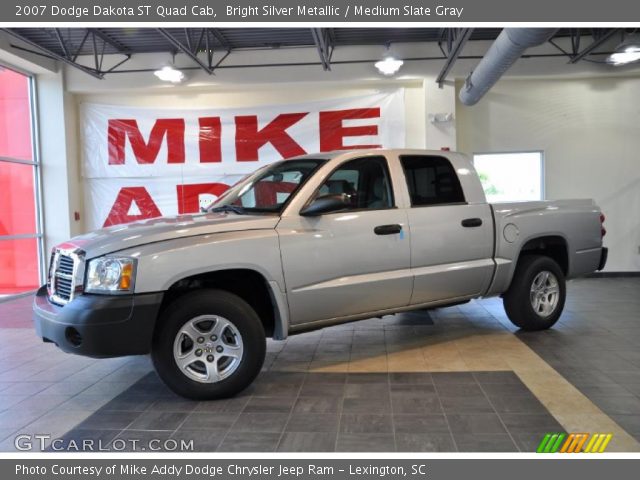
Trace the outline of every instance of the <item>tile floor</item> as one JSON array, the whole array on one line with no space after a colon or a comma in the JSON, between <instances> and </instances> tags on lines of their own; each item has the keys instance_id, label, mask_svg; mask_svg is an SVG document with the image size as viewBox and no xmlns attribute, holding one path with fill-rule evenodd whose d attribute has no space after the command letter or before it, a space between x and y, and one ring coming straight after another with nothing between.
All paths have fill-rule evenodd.
<instances>
[{"instance_id":1,"label":"tile floor","mask_svg":"<svg viewBox=\"0 0 640 480\"><path fill-rule=\"evenodd\" d=\"M237 398L214 402L190 402L175 397L158 381L146 356L97 360L67 355L37 340L30 323L29 298L0 304L0 451L12 451L16 434L47 434L63 440L100 440L103 447L138 440L137 450L150 439L192 440L195 450L214 451L360 451L532 451L543 432L554 431L613 432L609 450L640 451L640 278L608 278L570 281L566 311L554 330L534 333L517 332L506 319L499 299L481 300L457 307L397 315L338 326L289 338L286 342L269 342L264 371L255 384Z\"/></svg>"},{"instance_id":2,"label":"tile floor","mask_svg":"<svg viewBox=\"0 0 640 480\"><path fill-rule=\"evenodd\" d=\"M546 432L565 431L513 372L477 372L329 373L269 371L262 373L254 384L239 397L219 402L188 401L172 395L152 372L101 408L64 436L63 441L101 439L106 447L110 440L120 440L132 449L132 440L138 440L141 448L147 448L145 440L151 438L193 439L197 451L478 451L532 451Z\"/></svg>"}]
</instances>

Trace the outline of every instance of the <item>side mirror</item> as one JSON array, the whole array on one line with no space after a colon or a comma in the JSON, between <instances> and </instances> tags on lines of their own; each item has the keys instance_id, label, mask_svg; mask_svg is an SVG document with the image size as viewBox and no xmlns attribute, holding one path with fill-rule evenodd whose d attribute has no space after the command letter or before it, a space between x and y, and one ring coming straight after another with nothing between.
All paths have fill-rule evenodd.
<instances>
[{"instance_id":1,"label":"side mirror","mask_svg":"<svg viewBox=\"0 0 640 480\"><path fill-rule=\"evenodd\" d=\"M305 216L316 216L328 213L339 211L349 207L349 197L345 194L329 194L317 198L311 203L305 207L300 211L300 215Z\"/></svg>"}]
</instances>

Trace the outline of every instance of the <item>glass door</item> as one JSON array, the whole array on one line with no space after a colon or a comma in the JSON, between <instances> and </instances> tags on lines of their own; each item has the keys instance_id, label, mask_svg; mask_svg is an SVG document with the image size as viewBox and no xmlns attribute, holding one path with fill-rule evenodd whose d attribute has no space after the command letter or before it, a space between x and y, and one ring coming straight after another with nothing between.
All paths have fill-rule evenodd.
<instances>
[{"instance_id":1,"label":"glass door","mask_svg":"<svg viewBox=\"0 0 640 480\"><path fill-rule=\"evenodd\" d=\"M34 290L43 283L43 272L41 259L42 241L39 206L39 164L34 141L33 102L33 89L31 77L4 67L0 66L0 299Z\"/></svg>"}]
</instances>

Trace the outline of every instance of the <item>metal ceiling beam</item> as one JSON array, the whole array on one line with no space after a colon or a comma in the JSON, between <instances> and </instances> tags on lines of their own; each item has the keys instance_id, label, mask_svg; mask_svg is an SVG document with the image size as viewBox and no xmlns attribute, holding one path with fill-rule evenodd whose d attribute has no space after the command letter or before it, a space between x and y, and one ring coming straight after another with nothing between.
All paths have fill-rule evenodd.
<instances>
[{"instance_id":1,"label":"metal ceiling beam","mask_svg":"<svg viewBox=\"0 0 640 480\"><path fill-rule=\"evenodd\" d=\"M62 30L58 28L54 28L45 30L59 45L61 54L51 49L55 47L47 48L11 29L1 29L3 31L36 49L37 51L28 50L18 46L13 47L32 52L59 61L82 71L98 79L102 79L106 73L114 72L120 65L126 62L131 58L131 54L122 52L118 52L126 57L112 67L105 69L102 68L104 63L106 46L112 44L100 34L96 34L95 29L85 29L83 37L80 41L79 45L72 40L69 35L65 36ZM95 67L92 68L76 61L87 44L91 46L91 54L93 57Z\"/></svg>"},{"instance_id":2,"label":"metal ceiling beam","mask_svg":"<svg viewBox=\"0 0 640 480\"><path fill-rule=\"evenodd\" d=\"M89 28L88 31L102 40L104 43L108 44L118 51L118 53L125 54L129 54L132 52L128 48L124 47L121 43L117 41L112 38L107 34L101 30L93 28Z\"/></svg>"},{"instance_id":3,"label":"metal ceiling beam","mask_svg":"<svg viewBox=\"0 0 640 480\"><path fill-rule=\"evenodd\" d=\"M333 47L328 29L324 28L312 28L311 30L312 36L318 52L322 66L324 71L331 71L331 59L333 51Z\"/></svg>"},{"instance_id":4,"label":"metal ceiling beam","mask_svg":"<svg viewBox=\"0 0 640 480\"><path fill-rule=\"evenodd\" d=\"M232 48L228 41L224 36L221 31L217 28L211 28L207 30L209 30L220 44L220 45L228 51L230 51Z\"/></svg>"},{"instance_id":5,"label":"metal ceiling beam","mask_svg":"<svg viewBox=\"0 0 640 480\"><path fill-rule=\"evenodd\" d=\"M570 58L569 63L574 64L581 60L593 52L616 34L619 33L619 29L613 29L598 36L594 35L594 41L588 46ZM580 35L579 30L576 35Z\"/></svg>"},{"instance_id":6,"label":"metal ceiling beam","mask_svg":"<svg viewBox=\"0 0 640 480\"><path fill-rule=\"evenodd\" d=\"M63 52L65 58L70 58L69 52L66 45L59 28L54 28L54 32L56 37Z\"/></svg>"},{"instance_id":7,"label":"metal ceiling beam","mask_svg":"<svg viewBox=\"0 0 640 480\"><path fill-rule=\"evenodd\" d=\"M445 63L436 80L438 84L439 88L443 88L444 81L450 72L461 53L465 45L470 38L474 28L465 28L463 29L449 29L445 34L447 37L447 45L448 51Z\"/></svg>"},{"instance_id":8,"label":"metal ceiling beam","mask_svg":"<svg viewBox=\"0 0 640 480\"><path fill-rule=\"evenodd\" d=\"M159 28L156 30L168 41L176 48L186 55L206 72L210 75L214 73L212 67L204 62L199 58L197 54L192 51L178 40L169 32L165 29Z\"/></svg>"},{"instance_id":9,"label":"metal ceiling beam","mask_svg":"<svg viewBox=\"0 0 640 480\"><path fill-rule=\"evenodd\" d=\"M90 33L88 29L87 29L81 41L74 54L72 55L71 60L75 62L76 62L78 57L82 51L83 48L86 42L90 35Z\"/></svg>"},{"instance_id":10,"label":"metal ceiling beam","mask_svg":"<svg viewBox=\"0 0 640 480\"><path fill-rule=\"evenodd\" d=\"M43 52L49 57L69 65L82 71L98 79L102 79L104 75L103 73L89 67L76 63L71 59L64 56L60 55L53 51L41 46L37 43L19 34L11 29L3 28L2 31L27 44Z\"/></svg>"}]
</instances>

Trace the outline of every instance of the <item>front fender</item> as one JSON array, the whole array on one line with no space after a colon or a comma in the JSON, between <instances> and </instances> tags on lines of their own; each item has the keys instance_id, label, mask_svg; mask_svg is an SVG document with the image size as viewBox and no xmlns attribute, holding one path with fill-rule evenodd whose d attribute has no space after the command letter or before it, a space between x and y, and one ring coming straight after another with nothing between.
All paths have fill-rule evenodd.
<instances>
[{"instance_id":1,"label":"front fender","mask_svg":"<svg viewBox=\"0 0 640 480\"><path fill-rule=\"evenodd\" d=\"M288 331L288 307L277 233L273 229L229 232L174 239L140 246L119 253L123 255L132 256L138 259L135 287L135 293L164 292L180 280L200 274L236 269L252 270L260 274L266 281L270 291L270 295L276 312L274 338L281 339L286 338Z\"/></svg>"}]
</instances>

